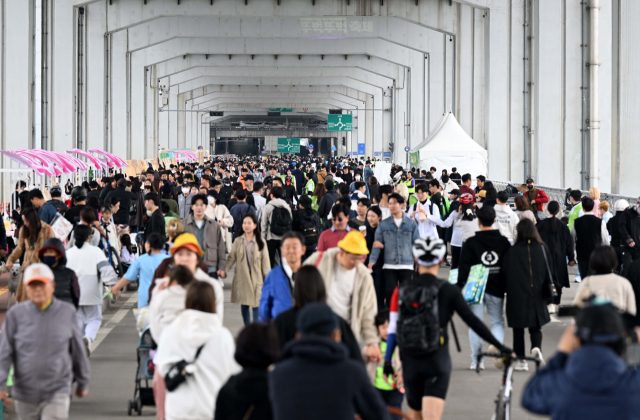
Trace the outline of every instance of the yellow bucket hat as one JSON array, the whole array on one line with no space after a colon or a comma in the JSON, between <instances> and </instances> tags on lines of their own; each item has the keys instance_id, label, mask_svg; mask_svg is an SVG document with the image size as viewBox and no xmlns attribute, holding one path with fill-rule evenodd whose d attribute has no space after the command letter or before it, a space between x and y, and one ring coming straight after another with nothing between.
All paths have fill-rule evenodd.
<instances>
[{"instance_id":1,"label":"yellow bucket hat","mask_svg":"<svg viewBox=\"0 0 640 420\"><path fill-rule=\"evenodd\" d=\"M344 251L352 254L359 255L365 255L369 254L369 250L368 250L365 237L358 231L352 230L340 241L338 243L338 247Z\"/></svg>"}]
</instances>

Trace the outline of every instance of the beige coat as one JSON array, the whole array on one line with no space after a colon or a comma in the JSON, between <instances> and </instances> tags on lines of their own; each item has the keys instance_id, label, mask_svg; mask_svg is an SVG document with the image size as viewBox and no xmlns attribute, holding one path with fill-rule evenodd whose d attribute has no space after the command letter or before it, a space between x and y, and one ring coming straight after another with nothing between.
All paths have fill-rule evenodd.
<instances>
[{"instance_id":1,"label":"beige coat","mask_svg":"<svg viewBox=\"0 0 640 420\"><path fill-rule=\"evenodd\" d=\"M351 311L351 319L346 321L348 321L354 333L356 339L364 341L365 345L376 344L380 342L374 322L374 319L377 313L377 304L376 295L373 283L373 279L368 268L362 263L356 267L356 273ZM329 290L334 274L334 265L341 248L333 248L323 252L317 252L313 254L305 261L303 265L315 265L323 277L327 291ZM320 254L323 254L320 263L316 264Z\"/></svg>"},{"instance_id":2,"label":"beige coat","mask_svg":"<svg viewBox=\"0 0 640 420\"><path fill-rule=\"evenodd\" d=\"M248 264L244 238L244 235L237 238L233 243L232 249L227 262L227 272L236 264L235 274L233 280L231 296L231 302L243 305L247 305L253 308L258 307L260 302L262 286L265 278L271 269L269 256L266 244L265 242L263 248L260 252L257 242L254 246L253 259L250 273Z\"/></svg>"},{"instance_id":3,"label":"beige coat","mask_svg":"<svg viewBox=\"0 0 640 420\"><path fill-rule=\"evenodd\" d=\"M38 252L47 239L55 237L53 230L48 224L41 222L41 227L35 244L31 245L30 239L24 236L24 229L20 229L18 242L16 247L8 258L6 263L15 263L24 252L24 256L23 263L20 270L23 271L31 264L41 262ZM16 296L17 301L21 302L27 299L26 293L23 288L23 281L21 277Z\"/></svg>"},{"instance_id":4,"label":"beige coat","mask_svg":"<svg viewBox=\"0 0 640 420\"><path fill-rule=\"evenodd\" d=\"M634 291L630 282L625 278L612 273L603 275L592 275L585 278L579 285L573 304L577 306L584 306L584 300L593 295L606 299L619 309L632 315L636 315L637 311Z\"/></svg>"}]
</instances>

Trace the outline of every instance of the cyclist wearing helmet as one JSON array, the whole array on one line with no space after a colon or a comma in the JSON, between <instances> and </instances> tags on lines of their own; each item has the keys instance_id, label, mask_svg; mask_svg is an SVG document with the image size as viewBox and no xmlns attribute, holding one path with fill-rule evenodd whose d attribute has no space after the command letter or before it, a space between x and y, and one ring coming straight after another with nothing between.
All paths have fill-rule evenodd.
<instances>
[{"instance_id":1,"label":"cyclist wearing helmet","mask_svg":"<svg viewBox=\"0 0 640 420\"><path fill-rule=\"evenodd\" d=\"M446 244L440 238L428 237L415 241L412 249L413 255L418 265L419 276L405 282L394 290L390 307L390 318L384 368L385 376L393 373L391 362L397 339L403 366L403 375L408 404L413 419L441 419L451 372L451 361L449 355L447 325L450 321L454 311L482 338L503 352L512 352L496 339L482 321L474 315L457 287L436 277L445 254ZM437 307L438 311L428 311L433 307Z\"/></svg>"},{"instance_id":2,"label":"cyclist wearing helmet","mask_svg":"<svg viewBox=\"0 0 640 420\"><path fill-rule=\"evenodd\" d=\"M60 214L64 216L68 208L66 204L62 201L62 188L58 185L53 185L49 191L51 196L51 200L47 201L47 203L53 206Z\"/></svg>"},{"instance_id":3,"label":"cyclist wearing helmet","mask_svg":"<svg viewBox=\"0 0 640 420\"><path fill-rule=\"evenodd\" d=\"M621 356L625 349L626 332L622 317L616 308L609 304L601 305L594 302L580 312L576 318L576 325L570 324L565 331L558 346L558 353L529 382L524 390L522 402L523 407L533 413L551 416L551 420L640 419L640 371L634 367L626 366Z\"/></svg>"}]
</instances>

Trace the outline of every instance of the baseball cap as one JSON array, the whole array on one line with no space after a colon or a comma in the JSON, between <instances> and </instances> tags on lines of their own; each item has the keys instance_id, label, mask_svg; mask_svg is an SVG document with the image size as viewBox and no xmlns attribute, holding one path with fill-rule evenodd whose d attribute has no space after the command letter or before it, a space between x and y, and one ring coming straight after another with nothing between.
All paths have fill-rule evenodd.
<instances>
[{"instance_id":1,"label":"baseball cap","mask_svg":"<svg viewBox=\"0 0 640 420\"><path fill-rule=\"evenodd\" d=\"M187 181L183 181L182 186L185 186L189 187L190 185L191 184Z\"/></svg>"},{"instance_id":2,"label":"baseball cap","mask_svg":"<svg viewBox=\"0 0 640 420\"><path fill-rule=\"evenodd\" d=\"M27 267L24 274L24 284L27 285L34 281L41 281L45 283L51 283L54 279L54 275L52 271L46 264L40 263L35 263Z\"/></svg>"},{"instance_id":3,"label":"baseball cap","mask_svg":"<svg viewBox=\"0 0 640 420\"><path fill-rule=\"evenodd\" d=\"M530 177L528 178L527 178L526 182L527 184L532 183L534 183L534 179Z\"/></svg>"}]
</instances>

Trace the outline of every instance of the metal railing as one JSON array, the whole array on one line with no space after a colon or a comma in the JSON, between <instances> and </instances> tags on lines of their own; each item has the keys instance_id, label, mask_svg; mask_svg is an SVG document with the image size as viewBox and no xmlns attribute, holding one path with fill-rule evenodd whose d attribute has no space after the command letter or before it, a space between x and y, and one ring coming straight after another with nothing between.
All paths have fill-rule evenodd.
<instances>
[{"instance_id":1,"label":"metal railing","mask_svg":"<svg viewBox=\"0 0 640 420\"><path fill-rule=\"evenodd\" d=\"M557 201L565 211L567 210L565 200L570 189L565 189L541 186L536 184L536 188L543 190L548 196L550 201ZM609 203L611 213L615 215L615 204L619 199L626 199L631 206L635 205L638 197L633 197L616 194L606 193L601 192L600 197L600 202L605 201ZM505 190L510 185L514 187L518 187L524 184L518 183L508 182L491 180L497 191ZM583 196L589 196L589 191L585 190L580 190Z\"/></svg>"}]
</instances>

